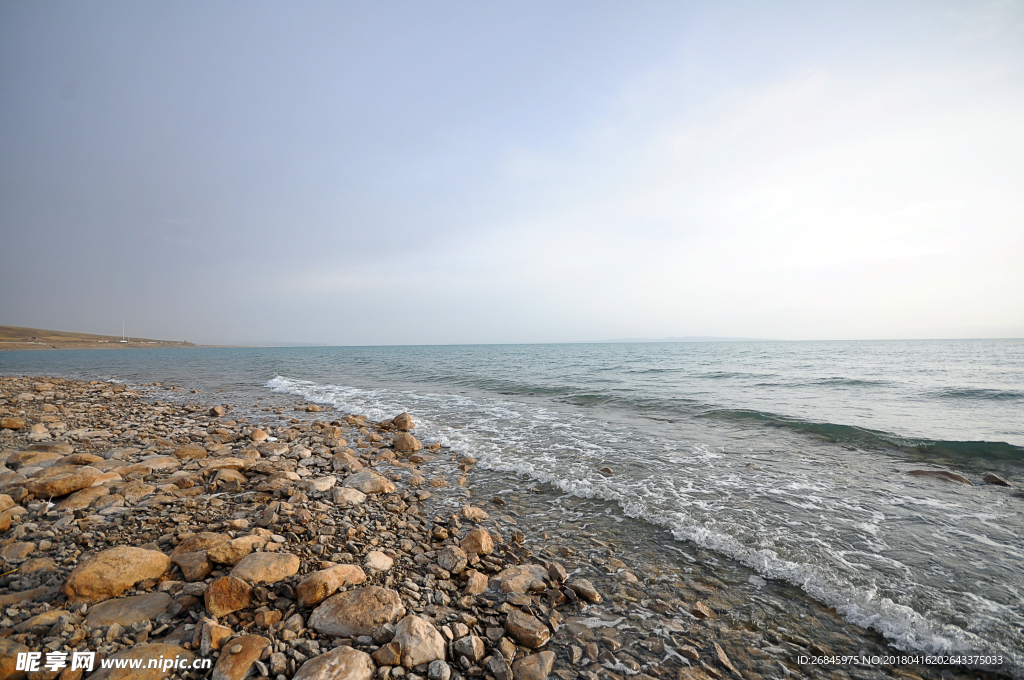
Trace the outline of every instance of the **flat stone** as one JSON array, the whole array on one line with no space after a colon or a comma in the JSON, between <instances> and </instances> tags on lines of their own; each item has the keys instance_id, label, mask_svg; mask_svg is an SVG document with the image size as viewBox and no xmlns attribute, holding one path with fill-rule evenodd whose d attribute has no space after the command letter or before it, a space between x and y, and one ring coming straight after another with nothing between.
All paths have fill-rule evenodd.
<instances>
[{"instance_id":1,"label":"flat stone","mask_svg":"<svg viewBox=\"0 0 1024 680\"><path fill-rule=\"evenodd\" d=\"M157 579L171 568L171 559L159 551L123 546L105 550L75 569L69 576L61 590L72 604L93 603L116 597L132 586L144 580Z\"/></svg>"},{"instance_id":2,"label":"flat stone","mask_svg":"<svg viewBox=\"0 0 1024 680\"><path fill-rule=\"evenodd\" d=\"M264 637L256 635L245 635L232 639L226 649L222 650L221 655L213 669L212 680L243 680L250 672L253 666L270 644L270 640Z\"/></svg>"},{"instance_id":3,"label":"flat stone","mask_svg":"<svg viewBox=\"0 0 1024 680\"><path fill-rule=\"evenodd\" d=\"M23 680L27 677L25 671L16 671L16 665L18 654L30 652L29 647L14 641L9 638L0 638L0 679L5 680Z\"/></svg>"},{"instance_id":4,"label":"flat stone","mask_svg":"<svg viewBox=\"0 0 1024 680\"><path fill-rule=\"evenodd\" d=\"M395 485L383 476L371 471L366 470L352 475L345 480L343 486L355 489L365 494L395 493L396 489Z\"/></svg>"},{"instance_id":5,"label":"flat stone","mask_svg":"<svg viewBox=\"0 0 1024 680\"><path fill-rule=\"evenodd\" d=\"M259 546L263 546L268 542L267 538L256 535L247 535L216 544L207 549L207 558L212 562L232 566L241 562L243 558L250 554Z\"/></svg>"},{"instance_id":6,"label":"flat stone","mask_svg":"<svg viewBox=\"0 0 1024 680\"><path fill-rule=\"evenodd\" d=\"M318 492L325 492L331 490L337 483L337 478L334 476L324 476L326 477L312 478L303 480L297 483L296 486L307 493Z\"/></svg>"},{"instance_id":7,"label":"flat stone","mask_svg":"<svg viewBox=\"0 0 1024 680\"><path fill-rule=\"evenodd\" d=\"M16 542L0 548L0 561L10 565L19 564L27 560L29 555L36 550L36 544L32 542Z\"/></svg>"},{"instance_id":8,"label":"flat stone","mask_svg":"<svg viewBox=\"0 0 1024 680\"><path fill-rule=\"evenodd\" d=\"M399 594L392 590L376 586L370 586L347 591L334 595L322 603L311 615L308 622L309 627L327 635L347 637L355 637L361 635L370 635L380 626L386 623L394 623L406 613Z\"/></svg>"},{"instance_id":9,"label":"flat stone","mask_svg":"<svg viewBox=\"0 0 1024 680\"><path fill-rule=\"evenodd\" d=\"M81 467L62 468L60 473L42 479L30 481L26 486L29 492L40 498L47 498L63 496L91 486L92 483L102 472L89 466L79 466Z\"/></svg>"},{"instance_id":10,"label":"flat stone","mask_svg":"<svg viewBox=\"0 0 1024 680\"><path fill-rule=\"evenodd\" d=\"M335 487L332 494L332 499L335 504L340 507L349 507L359 505L366 501L367 495L356 489L345 487Z\"/></svg>"},{"instance_id":11,"label":"flat stone","mask_svg":"<svg viewBox=\"0 0 1024 680\"><path fill-rule=\"evenodd\" d=\"M221 533L205 532L200 532L180 542L171 553L172 557L179 554L201 551L205 551L218 544L231 540L230 536Z\"/></svg>"},{"instance_id":12,"label":"flat stone","mask_svg":"<svg viewBox=\"0 0 1024 680\"><path fill-rule=\"evenodd\" d=\"M374 663L370 656L364 652L345 646L341 646L306 661L297 671L291 680L371 680L375 674Z\"/></svg>"},{"instance_id":13,"label":"flat stone","mask_svg":"<svg viewBox=\"0 0 1024 680\"><path fill-rule=\"evenodd\" d=\"M509 593L526 593L532 590L539 590L543 587L547 572L541 565L517 565L502 570L494 579L500 592Z\"/></svg>"},{"instance_id":14,"label":"flat stone","mask_svg":"<svg viewBox=\"0 0 1024 680\"><path fill-rule=\"evenodd\" d=\"M180 460L186 461L203 459L207 457L208 453L204 447L195 444L191 444L179 448L174 451L174 456Z\"/></svg>"},{"instance_id":15,"label":"flat stone","mask_svg":"<svg viewBox=\"0 0 1024 680\"><path fill-rule=\"evenodd\" d=\"M98 499L110 493L108 487L92 485L71 494L55 506L55 510L73 510L84 509L90 506Z\"/></svg>"},{"instance_id":16,"label":"flat stone","mask_svg":"<svg viewBox=\"0 0 1024 680\"><path fill-rule=\"evenodd\" d=\"M314 572L308 576L299 583L295 590L299 607L308 607L318 604L336 592L341 588L360 584L366 580L366 576L362 569L356 565L345 564Z\"/></svg>"},{"instance_id":17,"label":"flat stone","mask_svg":"<svg viewBox=\"0 0 1024 680\"><path fill-rule=\"evenodd\" d=\"M269 552L251 553L242 559L231 571L232 576L254 584L266 583L271 584L280 581L297 573L300 566L299 557L291 553Z\"/></svg>"},{"instance_id":18,"label":"flat stone","mask_svg":"<svg viewBox=\"0 0 1024 680\"><path fill-rule=\"evenodd\" d=\"M106 627L116 623L123 627L127 627L133 624L153 620L168 607L172 600L171 596L166 593L156 592L124 598L107 600L90 608L85 621L86 625L93 627Z\"/></svg>"},{"instance_id":19,"label":"flat stone","mask_svg":"<svg viewBox=\"0 0 1024 680\"><path fill-rule=\"evenodd\" d=\"M364 566L372 571L381 572L390 570L394 563L394 559L380 551L369 551L364 561Z\"/></svg>"}]
</instances>

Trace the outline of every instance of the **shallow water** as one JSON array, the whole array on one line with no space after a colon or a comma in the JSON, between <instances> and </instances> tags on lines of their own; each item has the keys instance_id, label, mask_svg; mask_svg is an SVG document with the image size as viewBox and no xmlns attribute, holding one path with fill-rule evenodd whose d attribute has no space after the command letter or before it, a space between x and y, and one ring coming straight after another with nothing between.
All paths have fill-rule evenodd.
<instances>
[{"instance_id":1,"label":"shallow water","mask_svg":"<svg viewBox=\"0 0 1024 680\"><path fill-rule=\"evenodd\" d=\"M860 343L695 343L452 347L311 348L0 353L0 372L94 377L104 375L131 382L165 381L200 391L203 401L225 401L256 412L264 404L298 398L381 419L406 409L417 415L419 438L451 445L457 452L478 457L491 485L512 475L546 484L552 499L589 499L615 511L590 523L603 533L627 523L630 534L683 551L708 550L775 582L795 585L851 622L882 634L898 649L929 652L998 653L1014 659L1015 674L1024 678L1019 652L1024 646L1024 496L1024 341L929 341ZM952 469L979 483L969 486L906 474L909 469ZM1015 485L1010 488L980 484L981 475L992 470Z\"/></svg>"}]
</instances>

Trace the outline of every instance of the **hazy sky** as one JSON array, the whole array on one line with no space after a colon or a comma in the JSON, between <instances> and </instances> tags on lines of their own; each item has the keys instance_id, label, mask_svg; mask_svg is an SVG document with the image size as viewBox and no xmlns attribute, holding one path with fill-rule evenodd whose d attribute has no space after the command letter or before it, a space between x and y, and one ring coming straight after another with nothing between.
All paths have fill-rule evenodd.
<instances>
[{"instance_id":1,"label":"hazy sky","mask_svg":"<svg viewBox=\"0 0 1024 680\"><path fill-rule=\"evenodd\" d=\"M1024 337L1024 2L654 2L70 3L0 2L0 324L119 334L124 319L131 335L214 343L302 342L348 344L587 341L613 338L706 335L789 339Z\"/></svg>"}]
</instances>

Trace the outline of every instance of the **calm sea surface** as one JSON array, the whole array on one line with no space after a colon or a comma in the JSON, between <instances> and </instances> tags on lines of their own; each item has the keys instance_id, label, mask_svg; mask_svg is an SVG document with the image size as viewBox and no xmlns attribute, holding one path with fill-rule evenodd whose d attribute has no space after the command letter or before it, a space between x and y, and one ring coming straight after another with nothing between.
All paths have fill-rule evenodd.
<instances>
[{"instance_id":1,"label":"calm sea surface","mask_svg":"<svg viewBox=\"0 0 1024 680\"><path fill-rule=\"evenodd\" d=\"M900 650L1004 654L1020 678L1024 661L1024 385L1024 340L772 343L774 342L222 349L112 351L0 352L0 373L113 379L133 383L164 381L201 392L204 402L230 403L257 414L264 405L302 399L381 419L409 409L418 420L417 436L481 459L487 474L546 484L559 495L609 501L623 520L655 539L713 551L754 569L762 578L788 582L836 609L850 622L879 632ZM914 469L953 470L976 482L976 487L906 473ZM1011 488L981 483L988 471L1009 480Z\"/></svg>"}]
</instances>

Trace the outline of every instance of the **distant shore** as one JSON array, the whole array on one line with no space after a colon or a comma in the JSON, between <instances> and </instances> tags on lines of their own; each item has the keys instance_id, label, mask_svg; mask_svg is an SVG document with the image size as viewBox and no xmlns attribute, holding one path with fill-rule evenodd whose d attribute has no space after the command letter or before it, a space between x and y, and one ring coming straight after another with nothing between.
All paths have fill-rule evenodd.
<instances>
[{"instance_id":1,"label":"distant shore","mask_svg":"<svg viewBox=\"0 0 1024 680\"><path fill-rule=\"evenodd\" d=\"M144 338L132 338L8 326L0 326L0 351L71 349L136 349L198 347L200 346L186 341L163 340Z\"/></svg>"}]
</instances>

